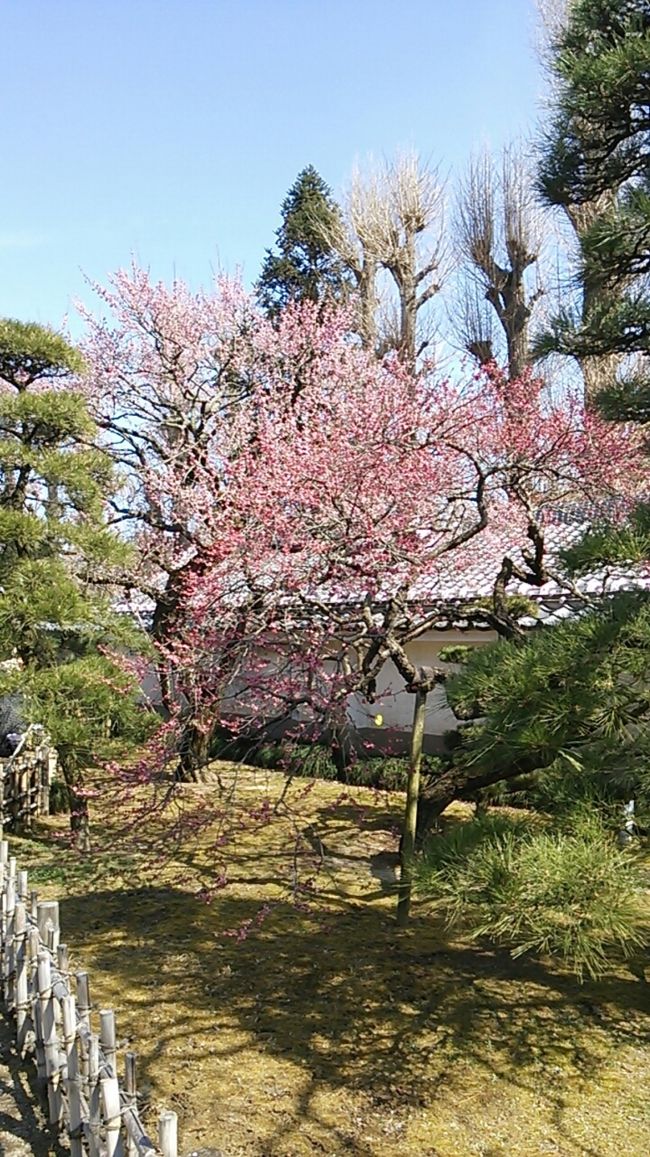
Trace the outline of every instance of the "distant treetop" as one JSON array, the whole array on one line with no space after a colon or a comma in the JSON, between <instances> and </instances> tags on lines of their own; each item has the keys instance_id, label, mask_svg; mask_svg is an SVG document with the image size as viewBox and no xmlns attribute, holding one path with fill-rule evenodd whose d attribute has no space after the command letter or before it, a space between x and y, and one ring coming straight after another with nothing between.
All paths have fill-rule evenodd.
<instances>
[{"instance_id":1,"label":"distant treetop","mask_svg":"<svg viewBox=\"0 0 650 1157\"><path fill-rule=\"evenodd\" d=\"M276 233L276 244L274 250L268 250L256 288L258 301L269 316L274 316L290 302L339 300L346 295L350 276L328 238L336 231L332 227L341 214L327 184L311 164L299 173L282 204L282 222Z\"/></svg>"}]
</instances>

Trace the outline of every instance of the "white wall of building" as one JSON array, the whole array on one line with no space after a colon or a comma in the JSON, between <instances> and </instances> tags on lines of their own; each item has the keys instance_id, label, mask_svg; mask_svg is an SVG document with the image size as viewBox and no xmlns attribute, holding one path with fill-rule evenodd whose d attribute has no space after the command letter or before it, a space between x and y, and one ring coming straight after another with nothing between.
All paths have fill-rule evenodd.
<instances>
[{"instance_id":1,"label":"white wall of building","mask_svg":"<svg viewBox=\"0 0 650 1157\"><path fill-rule=\"evenodd\" d=\"M351 697L348 706L349 721L366 738L379 746L402 747L410 731L413 711L413 695L406 691L403 681L392 662L387 661L378 677L375 701L371 704L360 695ZM441 649L453 645L481 646L495 641L498 636L492 631L449 630L429 632L407 646L407 653L416 666L441 666L451 673L458 668L454 665L440 662L439 654ZM457 721L447 702L444 685L439 685L429 694L426 713L425 734L430 741L427 745L432 751L436 748L445 732L456 729ZM143 680L143 693L157 707L160 703L160 689L156 675L152 670ZM246 714L245 692L241 697L235 696L233 700L237 713ZM269 664L273 665L273 659L269 655ZM301 712L296 712L295 719L299 718Z\"/></svg>"},{"instance_id":2,"label":"white wall of building","mask_svg":"<svg viewBox=\"0 0 650 1157\"><path fill-rule=\"evenodd\" d=\"M374 742L391 745L391 732L410 733L414 696L405 690L403 681L390 660L383 668L378 680L376 700L371 704L361 697L356 695L349 705L349 716L355 727ZM449 630L442 632L430 632L407 646L407 653L416 666L441 666L451 673L459 668L455 665L441 662L439 655L440 649L453 645L479 646L494 642L498 636L492 631ZM447 702L444 686L439 684L428 696L424 734L434 740L441 739L445 732L456 729L457 721ZM375 721L381 715L379 727ZM435 748L435 741L430 747Z\"/></svg>"}]
</instances>

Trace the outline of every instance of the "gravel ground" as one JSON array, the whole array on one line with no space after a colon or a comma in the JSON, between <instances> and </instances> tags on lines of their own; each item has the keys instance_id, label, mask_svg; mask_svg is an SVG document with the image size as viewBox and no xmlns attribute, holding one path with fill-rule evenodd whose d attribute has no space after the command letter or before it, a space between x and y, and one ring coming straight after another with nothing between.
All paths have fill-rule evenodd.
<instances>
[{"instance_id":1,"label":"gravel ground","mask_svg":"<svg viewBox=\"0 0 650 1157\"><path fill-rule=\"evenodd\" d=\"M4 1017L0 1014L0 1157L59 1157L64 1151L56 1145L47 1129L42 1103L32 1081L29 1066L19 1062L14 1050L11 1030Z\"/></svg>"}]
</instances>

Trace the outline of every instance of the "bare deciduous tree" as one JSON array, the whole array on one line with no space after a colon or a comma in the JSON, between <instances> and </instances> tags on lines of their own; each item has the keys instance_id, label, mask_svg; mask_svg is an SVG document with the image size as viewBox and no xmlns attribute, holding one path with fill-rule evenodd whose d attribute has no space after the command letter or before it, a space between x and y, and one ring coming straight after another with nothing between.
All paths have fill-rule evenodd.
<instances>
[{"instance_id":1,"label":"bare deciduous tree","mask_svg":"<svg viewBox=\"0 0 650 1157\"><path fill-rule=\"evenodd\" d=\"M423 332L422 323L424 309L441 287L444 262L442 231L444 189L436 171L423 162L417 154L408 151L395 159L356 170L344 199L342 221L336 235L329 238L355 277L360 299L360 331L366 346L378 348L395 347L405 362L412 366L428 344L430 335ZM385 270L392 288L397 317L397 327L390 322L384 331L381 325L381 272ZM391 315L390 301L384 313Z\"/></svg>"},{"instance_id":2,"label":"bare deciduous tree","mask_svg":"<svg viewBox=\"0 0 650 1157\"><path fill-rule=\"evenodd\" d=\"M454 233L465 276L455 313L464 346L482 364L495 357L496 317L505 337L508 371L512 378L518 378L530 361L529 343L531 318L536 304L543 292L539 270L539 261L543 243L541 215L530 173L520 150L510 147L505 149L498 163L487 152L471 161L459 185Z\"/></svg>"}]
</instances>

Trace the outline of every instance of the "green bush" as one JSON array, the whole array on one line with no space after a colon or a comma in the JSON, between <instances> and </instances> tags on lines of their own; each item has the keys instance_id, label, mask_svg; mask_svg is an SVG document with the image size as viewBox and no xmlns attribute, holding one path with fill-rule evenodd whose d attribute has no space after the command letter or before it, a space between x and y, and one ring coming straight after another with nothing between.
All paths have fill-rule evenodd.
<instances>
[{"instance_id":1,"label":"green bush","mask_svg":"<svg viewBox=\"0 0 650 1157\"><path fill-rule=\"evenodd\" d=\"M600 975L612 961L627 956L646 940L648 909L643 877L636 860L629 852L619 850L595 812L584 808L564 830L546 830L526 819L520 821L489 815L468 822L432 839L416 869L416 887L421 895L440 902L450 924L463 927L474 938L486 938L509 949L514 958L527 953L552 957L573 970L579 977Z\"/></svg>"}]
</instances>

